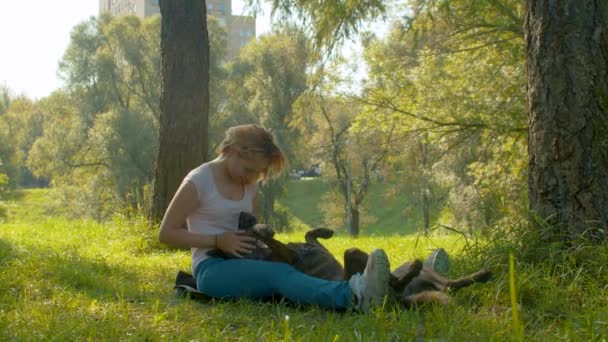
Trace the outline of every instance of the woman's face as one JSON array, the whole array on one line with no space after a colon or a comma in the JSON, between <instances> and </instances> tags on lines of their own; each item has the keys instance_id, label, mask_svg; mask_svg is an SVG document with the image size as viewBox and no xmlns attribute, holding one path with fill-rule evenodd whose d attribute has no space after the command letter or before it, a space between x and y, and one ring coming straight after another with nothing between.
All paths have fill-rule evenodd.
<instances>
[{"instance_id":1,"label":"woman's face","mask_svg":"<svg viewBox=\"0 0 608 342\"><path fill-rule=\"evenodd\" d=\"M228 171L232 179L241 183L242 184L251 184L257 182L262 174L267 168L269 166L269 162L262 154L244 150L238 147L232 147L231 150L228 166Z\"/></svg>"}]
</instances>

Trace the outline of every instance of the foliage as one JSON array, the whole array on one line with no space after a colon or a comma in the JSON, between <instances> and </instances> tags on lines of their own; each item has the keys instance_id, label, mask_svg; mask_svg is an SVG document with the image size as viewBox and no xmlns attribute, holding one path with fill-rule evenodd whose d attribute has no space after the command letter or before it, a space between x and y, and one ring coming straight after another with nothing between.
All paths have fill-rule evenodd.
<instances>
[{"instance_id":1,"label":"foliage","mask_svg":"<svg viewBox=\"0 0 608 342\"><path fill-rule=\"evenodd\" d=\"M385 14L386 2L381 0L370 0L366 1L352 0L347 1L291 0L272 0L272 14L279 14L282 20L291 20L296 19L303 27L309 27L308 34L314 38L315 46L318 50L328 46L330 52L334 46L340 45L346 39L351 38L360 31L362 20L370 20ZM247 0L252 7L260 7L260 0Z\"/></svg>"},{"instance_id":2,"label":"foliage","mask_svg":"<svg viewBox=\"0 0 608 342\"><path fill-rule=\"evenodd\" d=\"M375 180L375 175L383 166L392 144L393 136L390 129L386 134L372 126L367 126L366 130L353 129L353 123L362 113L364 109L359 102L340 94L338 90L350 83L351 79L340 74L339 70L343 65L343 60L337 60L334 64L330 65L324 73L317 73L318 85L311 91L300 98L297 104L297 120L306 130L305 140L314 147L308 151L308 158L322 164L324 179L332 186L331 193L327 196L338 202L332 202L332 206L324 208L327 224L337 224L342 217L348 216L348 205L350 199L351 217L350 233L355 236L359 234L359 227L362 220L369 223L373 221L372 217L364 218L364 200Z\"/></svg>"},{"instance_id":3,"label":"foliage","mask_svg":"<svg viewBox=\"0 0 608 342\"><path fill-rule=\"evenodd\" d=\"M3 85L0 85L0 115L4 114L8 109L12 98L10 90L5 84L1 84Z\"/></svg>"},{"instance_id":4,"label":"foliage","mask_svg":"<svg viewBox=\"0 0 608 342\"><path fill-rule=\"evenodd\" d=\"M36 175L47 177L57 186L61 186L70 191L72 200L69 205L87 207L82 212L100 219L109 217L116 204L133 205L127 202L129 193L142 191L143 185L150 181L158 125L159 71L159 43L160 22L158 17L143 20L132 16L113 18L106 14L75 26L72 32L70 45L60 63L60 73L66 82L66 89L57 91L41 101L39 105L44 113L44 134L33 144L28 161L28 166Z\"/></svg>"},{"instance_id":5,"label":"foliage","mask_svg":"<svg viewBox=\"0 0 608 342\"><path fill-rule=\"evenodd\" d=\"M9 178L4 172L3 174L0 170L0 220L4 218L6 215L6 210L4 202L8 191ZM1 164L1 159L0 162Z\"/></svg>"},{"instance_id":6,"label":"foliage","mask_svg":"<svg viewBox=\"0 0 608 342\"><path fill-rule=\"evenodd\" d=\"M14 188L18 186L42 186L46 184L45 179L38 179L32 175L30 171L25 166L31 147L36 139L42 135L44 117L37 103L23 96L16 97L12 97L7 88L4 91L0 90L0 98L3 98L0 110L0 158L2 162L0 169L8 175L11 180L10 187Z\"/></svg>"},{"instance_id":7,"label":"foliage","mask_svg":"<svg viewBox=\"0 0 608 342\"><path fill-rule=\"evenodd\" d=\"M475 2L469 1L449 1L441 2L413 1L415 12L406 25L395 23L389 35L383 39L369 38L364 55L370 68L370 79L359 99L368 109L353 125L354 129L364 131L371 127L395 135L398 142L389 158L387 173L400 172L408 177L398 194L420 198L422 207L427 200L428 215L434 223L454 225L473 231L472 227L488 227L499 220L513 214L525 196L526 158L525 70L521 29L515 29L521 20L517 15L517 3L509 1ZM449 222L436 221L441 217L452 217ZM449 215L442 209L447 206Z\"/></svg>"},{"instance_id":8,"label":"foliage","mask_svg":"<svg viewBox=\"0 0 608 342\"><path fill-rule=\"evenodd\" d=\"M229 66L230 76L227 87L231 95L226 105L226 126L230 125L254 122L270 130L289 160L297 159L297 144L301 129L293 124L294 111L293 106L296 101L307 88L307 77L309 42L301 32L288 26L267 35L263 36L244 47L240 50L238 59ZM275 199L283 194L285 177L281 177L270 181L260 188L259 207L262 219L266 222L276 221L281 226L279 214L274 209Z\"/></svg>"},{"instance_id":9,"label":"foliage","mask_svg":"<svg viewBox=\"0 0 608 342\"><path fill-rule=\"evenodd\" d=\"M143 19L132 16L112 18L106 14L77 25L72 32L70 45L60 63L60 73L66 82L66 87L37 102L35 106L40 117L40 134L23 134L29 139L24 148L29 153L19 161L22 166L27 159L27 166L36 176L50 179L53 185L59 187L57 196L65 200L65 205L84 215L101 219L109 218L119 207L140 207L146 185L151 182L158 131L158 106L160 94L160 56L159 52L160 20L159 16ZM217 82L226 76L220 65L223 57L226 34L214 20L210 19L210 40L213 48L211 78ZM220 107L219 99L224 97L223 88L218 86L211 90L212 112ZM24 117L25 110L16 111L18 117Z\"/></svg>"},{"instance_id":10,"label":"foliage","mask_svg":"<svg viewBox=\"0 0 608 342\"><path fill-rule=\"evenodd\" d=\"M309 47L309 42L301 32L290 27L286 27L271 34L260 37L241 49L239 53L239 57L230 67L231 72L229 86L231 96L229 100L229 111L243 115L242 121L252 120L271 130L278 143L288 155L288 159L293 160L296 141L300 128L291 124L294 115L292 107L294 103L307 89L307 75Z\"/></svg>"}]
</instances>

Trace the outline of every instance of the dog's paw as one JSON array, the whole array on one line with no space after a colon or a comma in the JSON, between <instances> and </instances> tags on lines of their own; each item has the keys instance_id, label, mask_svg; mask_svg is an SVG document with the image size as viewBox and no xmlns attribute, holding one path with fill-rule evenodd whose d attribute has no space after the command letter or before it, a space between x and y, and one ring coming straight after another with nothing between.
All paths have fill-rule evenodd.
<instances>
[{"instance_id":1,"label":"dog's paw","mask_svg":"<svg viewBox=\"0 0 608 342\"><path fill-rule=\"evenodd\" d=\"M334 231L331 229L320 227L310 230L306 233L306 239L312 238L316 239L317 238L329 239L330 238L334 235Z\"/></svg>"},{"instance_id":2,"label":"dog's paw","mask_svg":"<svg viewBox=\"0 0 608 342\"><path fill-rule=\"evenodd\" d=\"M255 216L249 213L245 212L240 212L238 222L238 229L241 230L246 230L250 228L255 225L257 221Z\"/></svg>"},{"instance_id":3,"label":"dog's paw","mask_svg":"<svg viewBox=\"0 0 608 342\"><path fill-rule=\"evenodd\" d=\"M274 237L275 233L271 226L266 224L257 224L253 226L253 231L262 238L266 239L270 239Z\"/></svg>"},{"instance_id":4,"label":"dog's paw","mask_svg":"<svg viewBox=\"0 0 608 342\"><path fill-rule=\"evenodd\" d=\"M423 262L418 259L417 259L413 261L409 269L408 273L415 274L415 276L417 276L423 268Z\"/></svg>"},{"instance_id":5,"label":"dog's paw","mask_svg":"<svg viewBox=\"0 0 608 342\"><path fill-rule=\"evenodd\" d=\"M402 293L407 286L411 283L413 279L419 276L423 268L423 264L420 260L416 259L408 265L407 272L399 277L392 280L391 282L391 286L396 293Z\"/></svg>"},{"instance_id":6,"label":"dog's paw","mask_svg":"<svg viewBox=\"0 0 608 342\"><path fill-rule=\"evenodd\" d=\"M492 277L492 272L489 270L481 270L473 275L472 277L475 282L482 283L489 281Z\"/></svg>"}]
</instances>

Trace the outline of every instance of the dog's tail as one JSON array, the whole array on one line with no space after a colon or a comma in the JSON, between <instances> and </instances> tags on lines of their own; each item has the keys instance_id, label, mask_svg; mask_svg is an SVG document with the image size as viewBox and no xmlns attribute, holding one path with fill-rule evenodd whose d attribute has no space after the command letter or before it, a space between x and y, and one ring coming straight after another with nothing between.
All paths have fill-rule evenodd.
<instances>
[{"instance_id":1,"label":"dog's tail","mask_svg":"<svg viewBox=\"0 0 608 342\"><path fill-rule=\"evenodd\" d=\"M489 281L492 275L490 270L482 270L465 277L454 280L450 280L447 285L448 289L455 290L465 287L469 286L475 283L481 283Z\"/></svg>"},{"instance_id":2,"label":"dog's tail","mask_svg":"<svg viewBox=\"0 0 608 342\"><path fill-rule=\"evenodd\" d=\"M438 305L447 306L451 301L451 297L447 294L443 292L437 291L423 291L413 295L406 296L401 299L401 303L407 308L412 308L419 307L425 305Z\"/></svg>"}]
</instances>

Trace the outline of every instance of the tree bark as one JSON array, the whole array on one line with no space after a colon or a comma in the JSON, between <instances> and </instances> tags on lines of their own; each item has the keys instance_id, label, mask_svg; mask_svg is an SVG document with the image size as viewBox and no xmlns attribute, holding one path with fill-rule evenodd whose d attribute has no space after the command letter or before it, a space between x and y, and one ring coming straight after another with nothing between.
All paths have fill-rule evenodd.
<instances>
[{"instance_id":1,"label":"tree bark","mask_svg":"<svg viewBox=\"0 0 608 342\"><path fill-rule=\"evenodd\" d=\"M421 202L423 220L424 230L424 236L428 236L430 232L430 200L428 194L429 191L427 187L423 187L422 192L422 204Z\"/></svg>"},{"instance_id":2,"label":"tree bark","mask_svg":"<svg viewBox=\"0 0 608 342\"><path fill-rule=\"evenodd\" d=\"M424 231L425 236L428 236L430 231L430 203L429 192L430 194L429 183L430 171L428 165L428 132L426 132L423 138L419 141L420 157L420 167L422 176L421 197L421 206L423 219Z\"/></svg>"},{"instance_id":3,"label":"tree bark","mask_svg":"<svg viewBox=\"0 0 608 342\"><path fill-rule=\"evenodd\" d=\"M258 201L260 205L261 213L261 222L273 225L275 225L274 220L274 206L277 193L279 189L280 185L276 179L271 179L264 185L259 188L260 194Z\"/></svg>"},{"instance_id":4,"label":"tree bark","mask_svg":"<svg viewBox=\"0 0 608 342\"><path fill-rule=\"evenodd\" d=\"M207 152L209 93L208 87L209 79L209 42L206 18L206 5L204 0L160 0L161 17L161 73L160 128L154 173L153 192L150 218L157 222L161 221L165 211L183 178L188 172L207 159Z\"/></svg>"},{"instance_id":5,"label":"tree bark","mask_svg":"<svg viewBox=\"0 0 608 342\"><path fill-rule=\"evenodd\" d=\"M358 237L360 233L360 214L359 207L357 206L353 206L351 213L352 217L352 231L350 232L350 236L354 237Z\"/></svg>"},{"instance_id":6,"label":"tree bark","mask_svg":"<svg viewBox=\"0 0 608 342\"><path fill-rule=\"evenodd\" d=\"M568 241L581 237L599 240L605 239L608 220L608 2L604 0L526 0L524 29L527 52L529 135L528 139L529 155L529 193L530 207L544 238L557 238Z\"/></svg>"}]
</instances>

